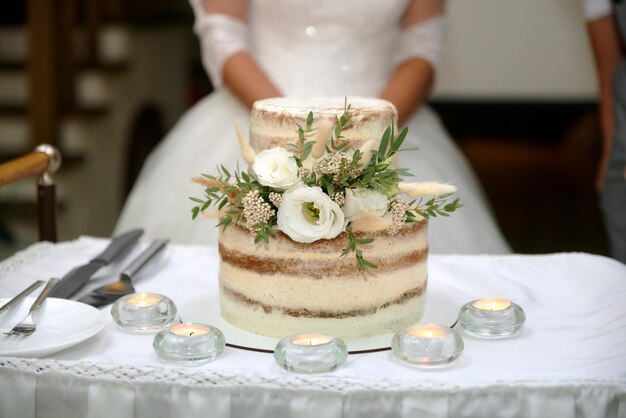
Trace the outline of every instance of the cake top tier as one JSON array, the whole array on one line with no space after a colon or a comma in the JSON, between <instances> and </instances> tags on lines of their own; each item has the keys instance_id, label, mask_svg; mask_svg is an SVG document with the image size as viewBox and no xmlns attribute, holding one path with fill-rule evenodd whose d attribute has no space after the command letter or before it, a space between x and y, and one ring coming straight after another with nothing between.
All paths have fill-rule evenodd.
<instances>
[{"instance_id":1,"label":"cake top tier","mask_svg":"<svg viewBox=\"0 0 626 418\"><path fill-rule=\"evenodd\" d=\"M273 98L258 101L254 103L251 113L250 138L252 147L257 151L280 146L297 141L297 125L305 126L308 113L313 111L313 121L312 128L318 128L321 123L334 123L344 113L346 98L342 97L333 98L313 98L309 99L289 98ZM397 113L395 106L387 101L379 99L358 97L348 97L347 101L350 106L350 126L342 134L352 147L357 147L370 139L380 139L386 128L396 125Z\"/></svg>"}]
</instances>

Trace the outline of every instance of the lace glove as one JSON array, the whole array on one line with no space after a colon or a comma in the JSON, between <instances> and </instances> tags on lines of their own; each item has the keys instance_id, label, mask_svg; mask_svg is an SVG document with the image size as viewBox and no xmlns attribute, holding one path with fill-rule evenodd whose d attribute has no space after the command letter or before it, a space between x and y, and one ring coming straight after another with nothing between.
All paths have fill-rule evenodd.
<instances>
[{"instance_id":1,"label":"lace glove","mask_svg":"<svg viewBox=\"0 0 626 418\"><path fill-rule=\"evenodd\" d=\"M612 13L611 3L610 0L583 0L584 12L584 16L587 21L594 20Z\"/></svg>"},{"instance_id":2,"label":"lace glove","mask_svg":"<svg viewBox=\"0 0 626 418\"><path fill-rule=\"evenodd\" d=\"M202 8L201 0L190 0L195 16L194 31L200 40L202 61L215 90L223 85L222 71L225 61L237 52L248 50L247 33L247 27L245 23L238 19L232 16L224 14L206 14Z\"/></svg>"},{"instance_id":3,"label":"lace glove","mask_svg":"<svg viewBox=\"0 0 626 418\"><path fill-rule=\"evenodd\" d=\"M422 21L418 22L404 29L401 33L396 54L394 58L394 63L396 67L409 59L419 57L424 59L431 63L434 68L438 68L442 53L443 35L445 27L445 20L443 16L438 16Z\"/></svg>"}]
</instances>

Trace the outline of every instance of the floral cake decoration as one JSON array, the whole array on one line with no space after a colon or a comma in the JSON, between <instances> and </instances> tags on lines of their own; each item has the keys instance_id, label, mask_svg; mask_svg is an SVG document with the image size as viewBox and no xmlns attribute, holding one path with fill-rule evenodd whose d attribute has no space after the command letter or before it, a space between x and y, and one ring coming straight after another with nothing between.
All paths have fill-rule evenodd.
<instances>
[{"instance_id":1,"label":"floral cake decoration","mask_svg":"<svg viewBox=\"0 0 626 418\"><path fill-rule=\"evenodd\" d=\"M314 113L309 111L305 126L297 125L297 142L286 145L290 148L276 147L255 153L236 121L235 126L242 156L249 166L248 170L230 171L222 165L218 169L218 175L203 174L192 181L204 186L203 198L189 197L197 205L192 208L192 219L201 214L219 219L218 227L226 228L233 224L244 226L254 238L255 243L268 242L277 231L281 231L294 241L308 243L323 239L332 239L345 232L346 242L342 255L354 253L357 266L362 270L378 267L366 259L360 246L373 242L375 238L356 236L354 232L360 224L375 225L393 235L400 231L405 224L436 216L447 216L462 206L458 198L450 199L456 188L452 185L433 182L407 182L400 180L411 175L407 169L393 167L394 156L398 153L408 132L406 127L396 136L393 126L386 129L376 150L374 139L355 149L349 146L342 133L351 126L351 107L346 103L343 113L337 117L334 124L322 120L318 128L313 128Z\"/></svg>"}]
</instances>

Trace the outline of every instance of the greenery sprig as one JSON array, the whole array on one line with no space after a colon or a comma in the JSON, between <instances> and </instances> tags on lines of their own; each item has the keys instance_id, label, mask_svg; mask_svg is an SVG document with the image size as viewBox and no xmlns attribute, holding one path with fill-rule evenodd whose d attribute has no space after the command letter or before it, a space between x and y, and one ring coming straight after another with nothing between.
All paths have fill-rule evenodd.
<instances>
[{"instance_id":1,"label":"greenery sprig","mask_svg":"<svg viewBox=\"0 0 626 418\"><path fill-rule=\"evenodd\" d=\"M459 208L463 207L458 198L454 199L451 203L446 200L452 194L445 194L429 199L427 202L423 203L423 199L415 200L409 203L409 208L406 212L406 222L414 222L419 221L420 218L431 218L439 216L448 217Z\"/></svg>"},{"instance_id":2,"label":"greenery sprig","mask_svg":"<svg viewBox=\"0 0 626 418\"><path fill-rule=\"evenodd\" d=\"M302 168L302 161L306 160L310 154L316 141L310 139L311 134L317 129L312 128L313 118L314 117L313 112L309 112L306 121L306 126L304 127L297 123L297 128L298 140L296 144L290 143L286 145L291 149L295 156L294 157L298 167Z\"/></svg>"},{"instance_id":3,"label":"greenery sprig","mask_svg":"<svg viewBox=\"0 0 626 418\"><path fill-rule=\"evenodd\" d=\"M369 268L375 269L379 267L363 258L362 250L358 248L358 245L363 245L372 243L374 240L374 238L361 238L359 239L355 237L350 225L348 225L345 231L347 236L348 242L346 247L342 251L342 256L348 255L351 251L355 253L356 261L357 265L361 271L365 271Z\"/></svg>"}]
</instances>

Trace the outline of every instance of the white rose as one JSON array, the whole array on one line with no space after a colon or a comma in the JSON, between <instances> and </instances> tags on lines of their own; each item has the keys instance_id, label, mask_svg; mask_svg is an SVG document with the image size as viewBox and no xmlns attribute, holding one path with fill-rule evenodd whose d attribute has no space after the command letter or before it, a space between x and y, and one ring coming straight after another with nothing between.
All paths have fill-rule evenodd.
<instances>
[{"instance_id":1,"label":"white rose","mask_svg":"<svg viewBox=\"0 0 626 418\"><path fill-rule=\"evenodd\" d=\"M277 223L278 228L293 240L302 243L310 243L322 239L330 239L336 237L344 230L344 215L339 205L335 202L318 187L310 187L302 185L286 191L283 195L282 202L278 210Z\"/></svg>"},{"instance_id":2,"label":"white rose","mask_svg":"<svg viewBox=\"0 0 626 418\"><path fill-rule=\"evenodd\" d=\"M343 208L345 218L350 221L355 221L364 215L378 217L383 217L387 211L389 202L386 196L382 193L375 190L371 190L362 188L358 188L354 189L346 189L345 196L345 202Z\"/></svg>"},{"instance_id":3,"label":"white rose","mask_svg":"<svg viewBox=\"0 0 626 418\"><path fill-rule=\"evenodd\" d=\"M298 167L292 154L283 148L278 147L262 151L256 155L252 168L260 184L282 191L289 188L295 184L298 180Z\"/></svg>"}]
</instances>

